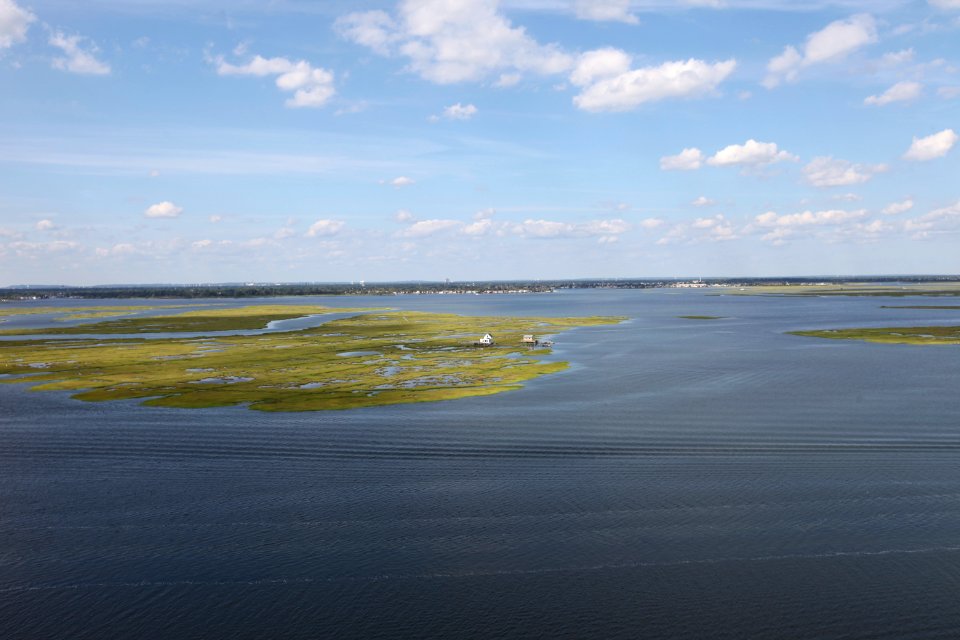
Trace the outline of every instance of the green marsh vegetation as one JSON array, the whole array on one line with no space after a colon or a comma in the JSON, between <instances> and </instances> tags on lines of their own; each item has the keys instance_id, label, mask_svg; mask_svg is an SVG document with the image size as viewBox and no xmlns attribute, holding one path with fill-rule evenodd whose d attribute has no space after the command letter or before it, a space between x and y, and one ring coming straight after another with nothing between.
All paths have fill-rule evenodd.
<instances>
[{"instance_id":1,"label":"green marsh vegetation","mask_svg":"<svg viewBox=\"0 0 960 640\"><path fill-rule=\"evenodd\" d=\"M195 310L177 314L113 320L76 326L32 329L12 329L0 330L0 335L21 335L25 336L42 334L65 335L90 334L126 334L168 332L193 332L260 329L272 321L291 319L314 314L361 311L361 309L336 309L314 305L252 305L254 306ZM97 318L90 310L83 310L78 314L90 318ZM146 310L152 307L141 307L137 310Z\"/></svg>"},{"instance_id":2,"label":"green marsh vegetation","mask_svg":"<svg viewBox=\"0 0 960 640\"><path fill-rule=\"evenodd\" d=\"M112 306L59 307L10 307L0 306L0 323L11 316L49 314L55 314L57 321L119 317L138 312L160 309L173 309L182 308L188 305L148 305L126 306L114 305Z\"/></svg>"},{"instance_id":3,"label":"green marsh vegetation","mask_svg":"<svg viewBox=\"0 0 960 640\"><path fill-rule=\"evenodd\" d=\"M903 284L850 282L846 283L831 283L821 284L769 285L752 285L722 290L724 295L789 296L842 296L859 297L872 296L895 297L918 296L945 297L960 296L960 282L939 282Z\"/></svg>"},{"instance_id":4,"label":"green marsh vegetation","mask_svg":"<svg viewBox=\"0 0 960 640\"><path fill-rule=\"evenodd\" d=\"M859 328L828 330L795 331L789 333L793 335L833 339L852 340L859 340L876 343L897 344L929 345L960 344L960 326L923 326L917 327Z\"/></svg>"},{"instance_id":5,"label":"green marsh vegetation","mask_svg":"<svg viewBox=\"0 0 960 640\"><path fill-rule=\"evenodd\" d=\"M54 341L26 339L0 342L0 374L7 374L0 382L32 384L34 390L68 390L78 399L92 401L143 399L144 404L173 407L210 407L246 404L253 409L272 411L305 411L433 401L492 394L521 388L524 381L565 369L568 363L544 360L551 350L520 345L523 334L551 335L574 328L618 323L622 318L544 318L470 317L422 312L345 310L313 306L260 305L237 308L193 311L170 316L113 320L60 329L59 333L212 332L204 338L170 337L149 339L67 338ZM312 329L247 336L215 335L220 331L263 327L272 320L324 313L358 311L358 315L331 321ZM489 331L497 341L492 347L474 347L473 342ZM46 328L35 331L44 334L54 332Z\"/></svg>"}]
</instances>

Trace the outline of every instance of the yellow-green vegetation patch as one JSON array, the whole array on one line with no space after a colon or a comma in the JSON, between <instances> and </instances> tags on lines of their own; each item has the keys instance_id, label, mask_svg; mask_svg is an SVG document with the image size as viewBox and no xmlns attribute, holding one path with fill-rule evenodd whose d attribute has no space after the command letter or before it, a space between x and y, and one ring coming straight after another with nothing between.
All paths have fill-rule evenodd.
<instances>
[{"instance_id":1,"label":"yellow-green vegetation patch","mask_svg":"<svg viewBox=\"0 0 960 640\"><path fill-rule=\"evenodd\" d=\"M903 285L849 282L849 283L800 284L792 285L750 285L724 289L721 292L726 295L771 296L839 296L860 297L869 296L892 297L923 296L960 296L960 282L915 283Z\"/></svg>"},{"instance_id":2,"label":"yellow-green vegetation patch","mask_svg":"<svg viewBox=\"0 0 960 640\"><path fill-rule=\"evenodd\" d=\"M182 305L95 306L85 307L12 307L0 306L0 321L12 316L27 315L56 314L58 321L115 317L129 315L133 313L158 309L173 309L196 305Z\"/></svg>"},{"instance_id":3,"label":"yellow-green vegetation patch","mask_svg":"<svg viewBox=\"0 0 960 640\"><path fill-rule=\"evenodd\" d=\"M36 374L25 378L0 378L0 383L30 383L35 390L70 390L77 399L92 401L146 398L145 404L175 407L208 407L248 404L250 408L271 411L307 411L442 400L487 395L520 388L526 380L565 369L568 363L543 361L548 348L529 348L521 343L524 334L552 335L573 328L617 323L623 318L533 318L473 317L419 312L379 311L329 322L312 329L247 336L220 336L204 338L23 340L0 342L0 374ZM317 307L255 306L218 311L215 317L233 327L233 322L252 317L262 327L264 318L317 312ZM484 348L473 344L486 333L494 335L495 344ZM210 310L197 317L185 313L164 320L211 316Z\"/></svg>"},{"instance_id":4,"label":"yellow-green vegetation patch","mask_svg":"<svg viewBox=\"0 0 960 640\"><path fill-rule=\"evenodd\" d=\"M9 329L0 331L0 335L38 335L121 334L193 332L261 329L273 321L297 318L305 316L338 312L354 312L360 309L339 309L315 305L252 305L250 306L196 310L177 314L113 320L67 327L28 329Z\"/></svg>"},{"instance_id":5,"label":"yellow-green vegetation patch","mask_svg":"<svg viewBox=\"0 0 960 640\"><path fill-rule=\"evenodd\" d=\"M828 330L795 331L789 333L794 335L832 339L859 340L878 343L897 344L931 345L960 344L960 326L925 326L919 327L860 328Z\"/></svg>"}]
</instances>

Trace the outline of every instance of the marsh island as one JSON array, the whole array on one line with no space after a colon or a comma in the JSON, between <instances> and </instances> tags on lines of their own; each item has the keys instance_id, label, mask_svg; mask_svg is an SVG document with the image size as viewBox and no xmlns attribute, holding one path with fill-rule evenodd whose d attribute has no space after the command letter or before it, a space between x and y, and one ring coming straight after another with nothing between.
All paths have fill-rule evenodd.
<instances>
[{"instance_id":1,"label":"marsh island","mask_svg":"<svg viewBox=\"0 0 960 640\"><path fill-rule=\"evenodd\" d=\"M567 363L545 359L551 352L550 348L522 344L525 335L551 336L573 328L619 323L622 318L600 317L561 318L471 317L448 314L387 310L350 310L304 305L255 305L236 308L200 310L145 318L128 318L64 327L4 331L17 339L0 342L0 382L33 384L33 390L73 390L74 398L90 401L142 399L146 405L192 408L246 404L252 409L271 411L308 411L443 400L493 394L520 388L524 381L566 369ZM224 332L264 328L272 321L336 313L337 317L307 329L240 335ZM490 346L475 346L475 342L487 333L495 338Z\"/></svg>"}]
</instances>

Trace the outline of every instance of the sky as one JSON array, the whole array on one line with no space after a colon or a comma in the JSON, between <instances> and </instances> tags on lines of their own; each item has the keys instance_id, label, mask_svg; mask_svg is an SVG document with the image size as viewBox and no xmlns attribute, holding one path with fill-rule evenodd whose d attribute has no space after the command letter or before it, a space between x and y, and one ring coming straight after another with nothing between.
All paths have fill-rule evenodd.
<instances>
[{"instance_id":1,"label":"sky","mask_svg":"<svg viewBox=\"0 0 960 640\"><path fill-rule=\"evenodd\" d=\"M686 0L271 0L0 0L0 284L62 284L450 280L960 273L960 0Z\"/></svg>"}]
</instances>

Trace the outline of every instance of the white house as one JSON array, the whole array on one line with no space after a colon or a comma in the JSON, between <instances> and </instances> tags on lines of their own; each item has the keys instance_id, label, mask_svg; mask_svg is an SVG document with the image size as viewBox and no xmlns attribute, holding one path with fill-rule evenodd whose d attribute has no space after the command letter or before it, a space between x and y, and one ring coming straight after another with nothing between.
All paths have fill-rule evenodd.
<instances>
[{"instance_id":1,"label":"white house","mask_svg":"<svg viewBox=\"0 0 960 640\"><path fill-rule=\"evenodd\" d=\"M494 340L492 335L490 333L486 333L477 343L483 346L490 346L494 344Z\"/></svg>"}]
</instances>

